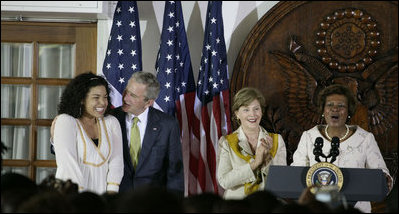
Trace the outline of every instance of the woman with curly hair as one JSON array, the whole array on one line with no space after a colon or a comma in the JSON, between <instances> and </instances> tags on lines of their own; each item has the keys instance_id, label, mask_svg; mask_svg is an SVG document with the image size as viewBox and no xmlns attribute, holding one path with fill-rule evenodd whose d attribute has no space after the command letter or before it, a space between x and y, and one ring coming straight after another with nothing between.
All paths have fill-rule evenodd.
<instances>
[{"instance_id":1,"label":"woman with curly hair","mask_svg":"<svg viewBox=\"0 0 399 214\"><path fill-rule=\"evenodd\" d=\"M122 147L122 137L120 125L116 118L108 114L110 110L110 100L108 84L104 78L91 73L84 73L75 77L66 87L62 95L60 103L58 107L59 113L51 128L54 128L53 139L57 165L56 178L66 181L70 179L79 185L79 191L89 191L101 194L105 192L118 192L124 169Z\"/></svg>"}]
</instances>

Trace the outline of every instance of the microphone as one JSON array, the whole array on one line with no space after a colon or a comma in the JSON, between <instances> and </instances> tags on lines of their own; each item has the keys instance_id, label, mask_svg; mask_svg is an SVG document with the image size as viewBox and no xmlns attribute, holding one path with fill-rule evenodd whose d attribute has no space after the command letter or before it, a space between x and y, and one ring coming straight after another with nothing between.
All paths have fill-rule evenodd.
<instances>
[{"instance_id":1,"label":"microphone","mask_svg":"<svg viewBox=\"0 0 399 214\"><path fill-rule=\"evenodd\" d=\"M331 147L330 154L332 157L330 163L332 163L337 159L335 158L339 155L339 151L340 139L338 137L333 137L331 141Z\"/></svg>"},{"instance_id":2,"label":"microphone","mask_svg":"<svg viewBox=\"0 0 399 214\"><path fill-rule=\"evenodd\" d=\"M315 159L317 162L321 162L319 156L321 155L325 156L322 154L323 140L321 137L317 137L314 144L313 154L315 155Z\"/></svg>"}]
</instances>

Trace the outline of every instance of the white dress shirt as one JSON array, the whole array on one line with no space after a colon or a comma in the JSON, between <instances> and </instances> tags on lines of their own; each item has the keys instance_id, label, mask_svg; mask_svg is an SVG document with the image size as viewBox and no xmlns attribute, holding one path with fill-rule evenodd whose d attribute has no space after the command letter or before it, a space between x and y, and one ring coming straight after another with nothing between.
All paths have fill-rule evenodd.
<instances>
[{"instance_id":1,"label":"white dress shirt","mask_svg":"<svg viewBox=\"0 0 399 214\"><path fill-rule=\"evenodd\" d=\"M146 110L139 115L138 116L133 114L129 113L126 114L126 130L128 143L129 149L130 147L130 140L131 128L133 124L133 121L134 117L138 117L139 118L139 122L138 120L137 124L139 128L140 135L141 147L142 147L145 131L147 125L149 108L146 109Z\"/></svg>"}]
</instances>

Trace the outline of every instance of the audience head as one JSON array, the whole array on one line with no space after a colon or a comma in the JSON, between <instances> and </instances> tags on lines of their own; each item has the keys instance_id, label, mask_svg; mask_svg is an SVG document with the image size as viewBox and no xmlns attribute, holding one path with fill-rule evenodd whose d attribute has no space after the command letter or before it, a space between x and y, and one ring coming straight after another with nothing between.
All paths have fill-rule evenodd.
<instances>
[{"instance_id":1,"label":"audience head","mask_svg":"<svg viewBox=\"0 0 399 214\"><path fill-rule=\"evenodd\" d=\"M120 200L119 209L117 212L141 213L150 212L165 212L178 213L182 212L181 202L175 194L168 191L165 187L153 186L149 186L145 185L147 186L142 186L129 192L122 196L122 199Z\"/></svg>"},{"instance_id":2,"label":"audience head","mask_svg":"<svg viewBox=\"0 0 399 214\"><path fill-rule=\"evenodd\" d=\"M123 96L123 105L122 107L123 111L134 114L134 115L138 115L145 111L148 107L153 105L159 94L160 90L160 85L156 77L152 73L140 71L134 73L129 80L128 84L124 91Z\"/></svg>"},{"instance_id":3,"label":"audience head","mask_svg":"<svg viewBox=\"0 0 399 214\"><path fill-rule=\"evenodd\" d=\"M219 203L215 204L214 209L214 213L247 213L251 211L250 206L248 201L239 199L231 199L227 200L225 199Z\"/></svg>"},{"instance_id":4,"label":"audience head","mask_svg":"<svg viewBox=\"0 0 399 214\"><path fill-rule=\"evenodd\" d=\"M273 211L276 207L282 204L282 202L274 195L271 192L267 191L257 191L253 193L244 198L245 201L248 201L250 208L251 212L256 212L269 213Z\"/></svg>"},{"instance_id":5,"label":"audience head","mask_svg":"<svg viewBox=\"0 0 399 214\"><path fill-rule=\"evenodd\" d=\"M108 86L108 82L102 77L89 72L78 75L73 79L72 79L63 92L60 103L58 107L59 114L65 113L76 118L81 118L84 114L88 114L96 117L100 117L105 116L109 113L110 109L111 98L109 97L110 90Z\"/></svg>"},{"instance_id":6,"label":"audience head","mask_svg":"<svg viewBox=\"0 0 399 214\"><path fill-rule=\"evenodd\" d=\"M217 194L212 193L208 192L203 192L205 193L194 195L189 196L185 198L184 198L182 202L183 212L188 213L211 213L213 212L215 207L219 205L218 204L223 202L223 198Z\"/></svg>"},{"instance_id":7,"label":"audience head","mask_svg":"<svg viewBox=\"0 0 399 214\"><path fill-rule=\"evenodd\" d=\"M89 212L98 213L102 213L106 211L106 202L103 197L95 193L86 191L87 192L82 192L78 194L68 197L72 207L73 211L73 212L80 213L85 213Z\"/></svg>"},{"instance_id":8,"label":"audience head","mask_svg":"<svg viewBox=\"0 0 399 214\"><path fill-rule=\"evenodd\" d=\"M17 212L28 213L53 213L68 212L72 212L74 211L71 206L69 202L63 195L56 191L44 191L37 194L36 194L21 204L22 205L18 208Z\"/></svg>"},{"instance_id":9,"label":"audience head","mask_svg":"<svg viewBox=\"0 0 399 214\"><path fill-rule=\"evenodd\" d=\"M65 196L69 195L73 195L78 194L78 186L75 182L74 184L69 178L67 181L65 181L55 178L54 174L52 174L48 176L39 184L39 188L43 191L56 191L60 193Z\"/></svg>"},{"instance_id":10,"label":"audience head","mask_svg":"<svg viewBox=\"0 0 399 214\"><path fill-rule=\"evenodd\" d=\"M37 194L38 190L37 186L32 180L25 176L15 173L6 173L1 176L1 208L2 212L17 212L17 210L21 205L24 202L36 194Z\"/></svg>"},{"instance_id":11,"label":"audience head","mask_svg":"<svg viewBox=\"0 0 399 214\"><path fill-rule=\"evenodd\" d=\"M253 114L253 116L256 116L257 122L257 124L259 124L265 109L265 99L262 93L258 90L254 88L249 87L245 87L245 88L240 89L234 97L234 99L232 107L232 111L233 111L235 115L234 119L241 125L246 119L245 117L249 114Z\"/></svg>"}]
</instances>

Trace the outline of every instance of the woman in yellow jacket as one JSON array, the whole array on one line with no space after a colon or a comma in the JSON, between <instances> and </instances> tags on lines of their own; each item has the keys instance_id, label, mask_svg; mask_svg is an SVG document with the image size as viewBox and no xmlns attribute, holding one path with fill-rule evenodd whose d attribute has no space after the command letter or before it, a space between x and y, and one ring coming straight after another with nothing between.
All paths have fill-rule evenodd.
<instances>
[{"instance_id":1,"label":"woman in yellow jacket","mask_svg":"<svg viewBox=\"0 0 399 214\"><path fill-rule=\"evenodd\" d=\"M265 107L265 99L261 93L255 88L246 87L242 89L235 95L232 110L240 125L240 127L231 134L220 138L217 159L217 178L219 183L225 190L223 198L228 199L241 199L258 190L263 190L265 186L269 167L271 165L286 165L286 148L283 138L278 134L268 133L260 124Z\"/></svg>"}]
</instances>

